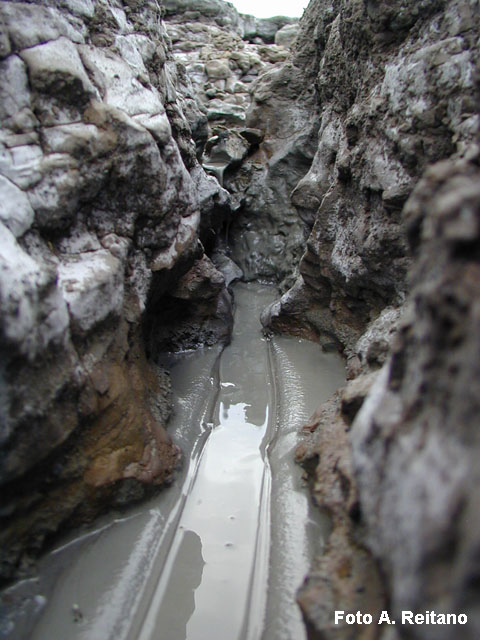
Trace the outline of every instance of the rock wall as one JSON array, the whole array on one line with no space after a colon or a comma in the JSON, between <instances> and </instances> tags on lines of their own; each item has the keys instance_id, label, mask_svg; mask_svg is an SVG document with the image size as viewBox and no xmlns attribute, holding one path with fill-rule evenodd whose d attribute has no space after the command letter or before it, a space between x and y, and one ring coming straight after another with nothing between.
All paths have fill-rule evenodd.
<instances>
[{"instance_id":1,"label":"rock wall","mask_svg":"<svg viewBox=\"0 0 480 640\"><path fill-rule=\"evenodd\" d=\"M227 256L227 240L246 277L276 281L285 295L263 314L266 329L303 335L345 352L350 383L312 417L297 452L317 504L330 515L332 531L324 553L316 559L299 597L310 638L451 639L456 627L332 627L333 610L340 608L377 613L382 609L468 613L469 624L461 629L466 639L478 637L478 448L479 254L479 155L474 143L478 130L478 0L394 0L312 0L301 22L243 17L221 0L145 2L134 0L38 1L0 4L0 287L1 535L3 578L22 568L58 529L90 520L108 504L121 505L172 479L181 455L164 430L169 414L169 376L154 364L157 352L228 340L231 311L227 283L239 273Z\"/></svg>"},{"instance_id":2,"label":"rock wall","mask_svg":"<svg viewBox=\"0 0 480 640\"><path fill-rule=\"evenodd\" d=\"M304 249L305 227L290 199L290 194L311 165L315 153L318 127L318 108L307 76L290 59L284 65L279 64L258 77L252 87L252 102L247 115L247 127L261 132L263 140L256 152L243 162L240 168L227 174L224 184L239 205L239 209L232 223L231 234L232 254L242 267L247 279L260 278L278 283L282 292L289 288L295 281L297 267Z\"/></svg>"},{"instance_id":3,"label":"rock wall","mask_svg":"<svg viewBox=\"0 0 480 640\"><path fill-rule=\"evenodd\" d=\"M228 235L232 258L241 266L246 280L262 278L277 282L287 281L283 288L290 284L294 269L300 259L304 237L302 224L289 200L290 193L309 168L314 154L312 126L306 127L303 120L310 120L309 105L303 105L303 96L295 95L295 91L303 92L300 78L281 99L275 99L266 107L272 92L271 85L281 87L286 76L283 64L289 59L298 28L297 20L284 18L260 20L240 15L228 3L208 1L202 4L171 0L166 5L166 25L176 59L183 64L209 123L208 131L199 131L198 150L205 150L201 161L205 169L217 177L233 196L235 212ZM208 246L217 240L205 223L202 241ZM301 106L293 121L286 114L294 112L289 103L294 98ZM273 135L282 135L281 143L272 144Z\"/></svg>"},{"instance_id":4,"label":"rock wall","mask_svg":"<svg viewBox=\"0 0 480 640\"><path fill-rule=\"evenodd\" d=\"M306 471L314 500L331 517L332 531L324 553L318 556L298 596L311 636L338 639L354 637L406 638L447 640L457 637L477 639L480 630L477 573L480 532L477 490L478 474L478 402L480 381L478 359L480 289L478 239L480 224L480 148L474 146L464 157L446 160L429 167L408 201L403 212L413 259L409 280L411 290L401 315L387 309L359 340L354 350L363 367L350 372L354 379L316 412L303 431L307 435L295 454ZM334 610L369 612L378 619L380 610L388 609L397 623L394 631L389 625L377 626L373 632L363 625L332 625ZM464 625L408 625L401 628L402 611L465 614L469 621Z\"/></svg>"},{"instance_id":5,"label":"rock wall","mask_svg":"<svg viewBox=\"0 0 480 640\"><path fill-rule=\"evenodd\" d=\"M377 625L382 610L387 609L388 595L378 566L363 540L360 526L361 510L357 485L355 478L348 432L351 424L351 416L356 404L363 400L371 383L367 378L354 388L338 392L315 412L311 419L302 429L302 441L296 449L296 461L301 464L314 502L329 520L329 533L320 552L314 558L312 566L298 594L298 602L305 620L309 638L327 640L372 640L381 636L383 629ZM335 610L350 613L361 611L363 615L371 615L376 625L354 624L335 624Z\"/></svg>"},{"instance_id":6,"label":"rock wall","mask_svg":"<svg viewBox=\"0 0 480 640\"><path fill-rule=\"evenodd\" d=\"M415 259L410 275L409 311L404 313L389 359L380 372L352 428L351 439L363 514L368 528L368 545L381 561L390 585L392 610L399 618L403 610L466 613L469 623L461 628L461 638L477 638L480 632L478 577L480 522L477 486L478 481L480 373L477 354L480 348L480 256L478 251L480 228L480 153L478 147L468 158L439 162L428 169L406 205L404 213ZM457 628L412 626L404 637L446 639L458 636Z\"/></svg>"},{"instance_id":7,"label":"rock wall","mask_svg":"<svg viewBox=\"0 0 480 640\"><path fill-rule=\"evenodd\" d=\"M262 316L268 329L300 334L319 340L327 349L336 345L347 355L348 386L320 408L304 428L305 441L297 448L297 459L304 467L315 502L330 516L332 529L325 551L317 557L298 598L311 638L430 638L479 637L479 600L477 578L479 535L476 487L478 471L478 351L479 325L478 230L480 222L478 127L479 70L475 52L479 42L480 18L477 2L324 2L313 0L301 22L292 64L314 80L321 112L318 149L310 169L290 197L310 231L296 284ZM397 626L333 625L334 610L371 612L389 608ZM400 627L401 611L467 614L466 626L415 625Z\"/></svg>"},{"instance_id":8,"label":"rock wall","mask_svg":"<svg viewBox=\"0 0 480 640\"><path fill-rule=\"evenodd\" d=\"M227 193L199 165L191 129L206 130L207 120L194 99L191 84L173 59L159 3L130 0L67 0L60 2L3 2L0 6L0 336L0 392L1 576L6 579L27 562L60 527L77 525L95 516L107 504L119 505L142 496L149 487L171 481L181 455L164 429L170 412L168 375L151 363L157 348L183 347L228 338L231 313L224 277L207 258L199 241L202 215L214 221L230 207ZM171 315L182 310L183 325L171 325ZM151 342L151 335L162 334L161 344Z\"/></svg>"},{"instance_id":9,"label":"rock wall","mask_svg":"<svg viewBox=\"0 0 480 640\"><path fill-rule=\"evenodd\" d=\"M278 31L295 23L298 19L281 16L264 19L260 19L250 15L240 14L231 3L220 0L164 0L163 5L165 11L164 15L167 21L179 24L185 23L189 24L188 30L192 30L192 25L196 23L223 28L231 35L238 35L248 43L263 44L274 44Z\"/></svg>"},{"instance_id":10,"label":"rock wall","mask_svg":"<svg viewBox=\"0 0 480 640\"><path fill-rule=\"evenodd\" d=\"M302 20L290 75L284 70L285 83L274 95L280 98L296 76L305 78L304 87L315 88L315 99L321 111L315 157L308 172L292 191L291 201L310 231L297 282L265 317L265 324L276 330L296 331L328 343L334 341L349 354L368 324L388 305L398 306L405 298L409 260L401 214L403 205L428 164L449 156L473 140L477 130L476 77L477 71L478 5L475 1L395 2L336 1L312 0Z\"/></svg>"}]
</instances>

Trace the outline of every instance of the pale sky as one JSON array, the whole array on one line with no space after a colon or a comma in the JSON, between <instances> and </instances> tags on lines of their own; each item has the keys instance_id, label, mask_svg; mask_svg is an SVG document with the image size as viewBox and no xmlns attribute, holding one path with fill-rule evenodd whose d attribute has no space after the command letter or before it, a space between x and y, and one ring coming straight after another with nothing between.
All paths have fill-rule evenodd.
<instances>
[{"instance_id":1,"label":"pale sky","mask_svg":"<svg viewBox=\"0 0 480 640\"><path fill-rule=\"evenodd\" d=\"M309 0L228 0L233 4L240 13L249 14L261 18L271 17L281 15L293 17L301 17L304 9L308 4Z\"/></svg>"}]
</instances>

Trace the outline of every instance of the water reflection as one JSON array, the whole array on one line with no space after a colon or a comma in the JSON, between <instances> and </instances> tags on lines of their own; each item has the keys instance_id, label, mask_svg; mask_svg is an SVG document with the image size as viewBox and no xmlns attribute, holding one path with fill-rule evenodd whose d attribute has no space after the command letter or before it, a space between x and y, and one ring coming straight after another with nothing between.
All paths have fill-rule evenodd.
<instances>
[{"instance_id":1,"label":"water reflection","mask_svg":"<svg viewBox=\"0 0 480 640\"><path fill-rule=\"evenodd\" d=\"M263 388L264 399L263 404L258 401L253 404L242 402L232 403L221 393L222 400L219 403L219 418L218 423L224 426L237 427L243 425L251 425L259 427L265 427L268 420L268 408L266 392Z\"/></svg>"},{"instance_id":2,"label":"water reflection","mask_svg":"<svg viewBox=\"0 0 480 640\"><path fill-rule=\"evenodd\" d=\"M301 616L295 605L295 590L307 570L310 546L320 537L316 530L306 532L298 523L310 519L309 501L302 492L300 470L294 466L292 452L298 428L344 379L341 362L332 366L332 355L325 355L309 343L276 337L272 342L279 406L270 408L270 420L276 419L282 426L268 456L274 476L271 514L272 549L268 552L269 514L261 501L270 495L268 484L264 484L264 455L267 439L268 403L272 388L267 375L270 370L266 347L257 320L262 308L276 296L258 285L237 285L236 302L237 329L232 342L221 357L219 395L213 373L216 348L182 356L178 365L172 367L172 382L176 395L175 415L169 429L186 456L201 460L174 535L165 524L178 522L174 506L187 484L178 483L155 498L155 509L140 507L138 517L112 527L80 551L61 559L61 576L54 587L34 586L34 593L45 593L50 601L35 632L12 636L16 639L127 640L245 640L247 622L261 627L269 559L268 603L265 634L252 628L252 637L268 640L304 640ZM84 616L82 624L73 621L72 603L79 603ZM201 434L200 422L206 417L212 428L208 441ZM201 456L197 444L207 442Z\"/></svg>"},{"instance_id":3,"label":"water reflection","mask_svg":"<svg viewBox=\"0 0 480 640\"><path fill-rule=\"evenodd\" d=\"M268 500L265 493L265 468L261 447L267 429L270 397L269 365L267 345L261 334L258 320L262 307L276 295L274 291L257 286L238 285L236 289L236 323L231 344L223 351L219 365L219 389L212 418L213 428L203 450L193 485L185 502L179 525L196 538L196 559L185 554L184 541L173 542L174 553L169 558L148 614L141 640L238 640L244 638L252 606L250 595L254 575L261 576L258 580L265 592L268 554L256 558L260 530L265 538L269 522L260 506ZM259 621L263 613L263 594L257 595Z\"/></svg>"},{"instance_id":4,"label":"water reflection","mask_svg":"<svg viewBox=\"0 0 480 640\"><path fill-rule=\"evenodd\" d=\"M202 553L202 543L200 538L194 531L186 530L183 534L183 538L178 549L177 556L161 606L158 619L162 622L155 635L158 640L187 640L187 625L195 609L195 591L202 581L203 570L205 563Z\"/></svg>"}]
</instances>

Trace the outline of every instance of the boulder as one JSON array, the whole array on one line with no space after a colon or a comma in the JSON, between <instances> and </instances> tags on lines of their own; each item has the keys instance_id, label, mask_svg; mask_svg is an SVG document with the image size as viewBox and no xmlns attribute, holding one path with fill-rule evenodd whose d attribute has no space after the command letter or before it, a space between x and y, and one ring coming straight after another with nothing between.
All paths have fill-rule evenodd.
<instances>
[{"instance_id":1,"label":"boulder","mask_svg":"<svg viewBox=\"0 0 480 640\"><path fill-rule=\"evenodd\" d=\"M225 79L230 77L231 71L229 65L228 60L223 60L212 60L208 61L205 65L205 69L208 79Z\"/></svg>"},{"instance_id":2,"label":"boulder","mask_svg":"<svg viewBox=\"0 0 480 640\"><path fill-rule=\"evenodd\" d=\"M299 27L298 23L291 24L287 24L276 32L274 41L276 45L287 48L293 49L296 39L298 33Z\"/></svg>"},{"instance_id":3,"label":"boulder","mask_svg":"<svg viewBox=\"0 0 480 640\"><path fill-rule=\"evenodd\" d=\"M282 16L277 16L270 18L262 19L244 15L243 17L243 37L252 43L256 41L260 43L271 44L275 43L275 36L278 31L287 25L298 23L298 18L290 18Z\"/></svg>"}]
</instances>

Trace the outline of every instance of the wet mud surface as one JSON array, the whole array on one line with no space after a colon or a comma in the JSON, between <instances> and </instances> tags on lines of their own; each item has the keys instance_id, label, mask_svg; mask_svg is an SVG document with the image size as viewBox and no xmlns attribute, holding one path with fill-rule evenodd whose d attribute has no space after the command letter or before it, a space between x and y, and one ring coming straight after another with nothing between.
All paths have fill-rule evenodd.
<instances>
[{"instance_id":1,"label":"wet mud surface","mask_svg":"<svg viewBox=\"0 0 480 640\"><path fill-rule=\"evenodd\" d=\"M156 498L121 517L104 519L93 532L66 541L41 561L38 577L12 587L7 594L7 614L2 622L1 637L38 640L62 636L74 640L201 640L221 636L230 640L279 640L306 637L294 594L308 569L312 554L321 547L327 525L313 508L292 456L299 428L319 405L344 382L344 366L339 356L323 354L319 346L300 339L277 337L267 341L262 335L258 316L275 295L274 289L265 285L240 283L235 286L235 324L232 343L221 352L217 347L173 357L169 362L176 404L169 431L184 452L186 461L180 479Z\"/></svg>"}]
</instances>

